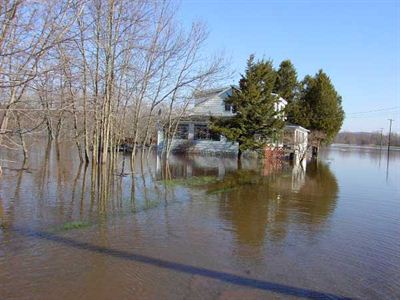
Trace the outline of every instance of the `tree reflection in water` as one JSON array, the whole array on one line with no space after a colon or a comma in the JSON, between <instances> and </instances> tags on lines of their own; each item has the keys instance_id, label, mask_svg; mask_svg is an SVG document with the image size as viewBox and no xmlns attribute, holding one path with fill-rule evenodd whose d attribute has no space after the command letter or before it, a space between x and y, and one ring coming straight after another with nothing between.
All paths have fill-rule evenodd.
<instances>
[{"instance_id":1,"label":"tree reflection in water","mask_svg":"<svg viewBox=\"0 0 400 300\"><path fill-rule=\"evenodd\" d=\"M338 187L335 178L325 163L308 163L306 173L301 166L290 166L286 163L269 162L261 167L258 160L242 159L242 169L237 170L237 162L234 158L196 156L188 157L172 155L168 163L163 162L156 154L143 156L147 159L137 159L133 170L129 174L125 167L123 153L119 154L119 159L111 169L104 165L79 164L74 155L74 145L64 144L41 143L29 163L28 170L21 168L11 171L6 169L3 179L2 220L13 223L16 217L28 224L34 212L38 217L32 218L45 225L81 220L95 221L100 217L123 213L132 213L182 199L189 199L193 190L203 190L206 197L217 197L220 217L232 227L239 243L250 245L262 245L266 239L279 239L285 237L289 223L316 225L325 221L334 208ZM164 179L196 177L203 176L219 178L217 182L205 184L201 187L191 187L182 192L182 187L165 185ZM10 153L10 160L18 160Z\"/></svg>"},{"instance_id":2,"label":"tree reflection in water","mask_svg":"<svg viewBox=\"0 0 400 300\"><path fill-rule=\"evenodd\" d=\"M220 270L209 278L225 278L236 272L247 278L266 278L292 286L309 288L315 286L320 290L363 297L381 298L386 295L397 295L396 274L397 250L398 172L395 163L389 173L389 183L385 181L385 162L379 167L379 160L373 161L355 152L352 156L344 151L332 153L325 151L320 157L330 155L340 186L327 163L311 162L304 168L283 163L260 164L257 160L242 160L242 169L238 170L236 160L231 158L196 156L191 157L171 156L169 164L165 164L153 153L145 160L137 159L132 173L121 152L114 168L109 169L96 165L80 165L73 152L76 145L61 144L57 151L56 144L41 143L35 152L31 154L29 164L24 166L16 153L11 151L2 157L7 160L0 184L0 249L6 256L0 254L0 276L5 287L17 292L34 282L36 290L46 295L49 286L53 288L60 282L59 292L80 290L79 282L87 282L95 291L103 281L118 294L121 285L137 288L132 281L138 273L147 280L146 290L153 293L155 284L163 282L162 286L178 291L192 285L191 275L182 282L175 266L177 261L180 269L189 267L187 274L198 274L199 269ZM68 231L58 231L66 222L88 222L91 227ZM174 262L165 271L174 270L163 275L158 266L161 260ZM199 185L187 185L187 178L210 178ZM146 256L144 269L136 257L141 251ZM400 154L390 154L391 164L399 161ZM213 286L198 285L199 290L212 290ZM20 234L25 232L39 234L40 238ZM22 228L20 233L15 232L12 228ZM99 289L100 297L105 290ZM371 289L365 288L372 283Z\"/></svg>"},{"instance_id":3,"label":"tree reflection in water","mask_svg":"<svg viewBox=\"0 0 400 300\"><path fill-rule=\"evenodd\" d=\"M196 176L214 176L221 180L205 185L205 191L208 197L217 197L220 215L234 233L239 244L258 247L262 246L267 239L276 240L285 238L289 227L294 225L300 230L306 231L315 234L321 230L335 207L339 188L335 177L330 170L328 164L318 161L312 161L302 165L291 165L286 162L276 161L267 161L262 164L256 160L243 160L242 168L238 171L235 159L197 156L189 157L174 156L167 165L160 161L157 169L160 179L185 178Z\"/></svg>"},{"instance_id":4,"label":"tree reflection in water","mask_svg":"<svg viewBox=\"0 0 400 300\"><path fill-rule=\"evenodd\" d=\"M219 195L221 217L229 222L237 236L237 241L241 244L255 246L262 246L267 239L275 240L285 238L289 227L293 224L298 227L306 225L317 231L321 228L322 223L327 220L335 207L338 191L338 183L326 164L319 162L310 162L307 166L307 172L297 166L293 168L284 165L279 172L277 169L265 176L254 170L241 170L228 174L219 185L223 187L226 186L235 188Z\"/></svg>"}]
</instances>

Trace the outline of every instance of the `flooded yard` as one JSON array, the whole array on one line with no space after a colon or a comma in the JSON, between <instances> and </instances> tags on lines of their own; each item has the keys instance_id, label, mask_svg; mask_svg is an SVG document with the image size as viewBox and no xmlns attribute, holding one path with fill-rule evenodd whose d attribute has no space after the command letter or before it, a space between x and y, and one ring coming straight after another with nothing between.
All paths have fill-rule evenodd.
<instances>
[{"instance_id":1,"label":"flooded yard","mask_svg":"<svg viewBox=\"0 0 400 300\"><path fill-rule=\"evenodd\" d=\"M327 148L318 162L309 162L302 167L284 163L244 160L240 170L234 158L172 156L167 165L152 152L136 160L133 177L129 167L128 156L119 160L119 171L100 175L92 166L79 165L72 145L65 143L60 146L36 144L27 165L21 167L19 153L3 151L4 165L0 186L0 299L298 299L399 299L400 292L400 152L394 150L387 158L387 152L374 149Z\"/></svg>"}]
</instances>

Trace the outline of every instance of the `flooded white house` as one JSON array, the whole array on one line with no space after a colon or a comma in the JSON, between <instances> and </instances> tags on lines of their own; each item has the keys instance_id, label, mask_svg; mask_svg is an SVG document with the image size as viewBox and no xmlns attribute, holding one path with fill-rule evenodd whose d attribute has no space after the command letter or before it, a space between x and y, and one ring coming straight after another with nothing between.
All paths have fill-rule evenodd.
<instances>
[{"instance_id":1,"label":"flooded white house","mask_svg":"<svg viewBox=\"0 0 400 300\"><path fill-rule=\"evenodd\" d=\"M235 87L230 86L217 89L213 89L204 91L194 94L194 98L188 109L186 114L180 121L176 132L171 144L171 152L191 153L218 154L236 154L238 150L238 143L227 140L224 136L214 132L209 127L209 121L210 117L232 117L235 113L231 106L224 100L231 95ZM274 148L287 149L291 152L296 154L300 151L302 153L307 150L308 136L308 130L300 126L291 124L287 124L284 129L283 137L270 144L269 148ZM157 147L161 150L164 146L164 129L159 127L157 137ZM275 106L275 111L283 111L287 104L286 100L276 95L279 98Z\"/></svg>"}]
</instances>

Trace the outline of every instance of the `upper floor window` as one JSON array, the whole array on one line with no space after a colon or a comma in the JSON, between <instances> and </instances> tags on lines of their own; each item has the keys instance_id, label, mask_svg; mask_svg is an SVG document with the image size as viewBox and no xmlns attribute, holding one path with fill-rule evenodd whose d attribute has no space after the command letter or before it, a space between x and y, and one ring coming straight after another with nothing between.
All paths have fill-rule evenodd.
<instances>
[{"instance_id":1,"label":"upper floor window","mask_svg":"<svg viewBox=\"0 0 400 300\"><path fill-rule=\"evenodd\" d=\"M230 104L225 102L225 111L231 111L231 107L232 108Z\"/></svg>"}]
</instances>

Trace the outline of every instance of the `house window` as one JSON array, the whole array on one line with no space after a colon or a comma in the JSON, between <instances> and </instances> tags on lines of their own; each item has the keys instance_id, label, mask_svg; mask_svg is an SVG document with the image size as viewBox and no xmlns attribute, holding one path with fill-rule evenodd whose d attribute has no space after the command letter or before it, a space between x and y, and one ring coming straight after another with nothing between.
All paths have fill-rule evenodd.
<instances>
[{"instance_id":1,"label":"house window","mask_svg":"<svg viewBox=\"0 0 400 300\"><path fill-rule=\"evenodd\" d=\"M197 140L206 140L207 138L208 129L207 125L194 125L194 139Z\"/></svg>"},{"instance_id":2,"label":"house window","mask_svg":"<svg viewBox=\"0 0 400 300\"><path fill-rule=\"evenodd\" d=\"M211 140L216 141L220 141L220 134L213 131L209 131L209 136Z\"/></svg>"},{"instance_id":3,"label":"house window","mask_svg":"<svg viewBox=\"0 0 400 300\"><path fill-rule=\"evenodd\" d=\"M230 104L225 102L225 111L231 111L231 105Z\"/></svg>"},{"instance_id":4,"label":"house window","mask_svg":"<svg viewBox=\"0 0 400 300\"><path fill-rule=\"evenodd\" d=\"M176 131L175 136L176 139L188 139L188 136L189 128L188 124L179 124Z\"/></svg>"},{"instance_id":5,"label":"house window","mask_svg":"<svg viewBox=\"0 0 400 300\"><path fill-rule=\"evenodd\" d=\"M210 130L207 125L199 124L195 124L194 127L194 139L197 140L207 140L220 141L220 135L217 133Z\"/></svg>"}]
</instances>

